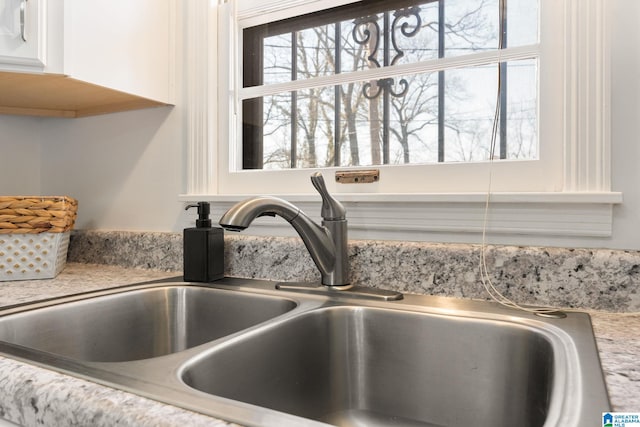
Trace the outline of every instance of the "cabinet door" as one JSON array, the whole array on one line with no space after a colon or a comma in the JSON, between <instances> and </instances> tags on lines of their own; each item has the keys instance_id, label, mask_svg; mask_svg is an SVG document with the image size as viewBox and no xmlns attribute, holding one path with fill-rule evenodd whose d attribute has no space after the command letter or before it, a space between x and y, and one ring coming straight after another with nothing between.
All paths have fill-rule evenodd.
<instances>
[{"instance_id":1,"label":"cabinet door","mask_svg":"<svg viewBox=\"0 0 640 427\"><path fill-rule=\"evenodd\" d=\"M46 0L0 0L0 70L7 71L43 71L45 64L45 45L44 38L46 34Z\"/></svg>"},{"instance_id":2,"label":"cabinet door","mask_svg":"<svg viewBox=\"0 0 640 427\"><path fill-rule=\"evenodd\" d=\"M83 81L161 102L172 103L169 83L173 77L172 71L174 29L177 6L175 0L65 0L64 27L64 74ZM49 58L56 57L50 53ZM198 0L184 0L189 2Z\"/></svg>"}]
</instances>

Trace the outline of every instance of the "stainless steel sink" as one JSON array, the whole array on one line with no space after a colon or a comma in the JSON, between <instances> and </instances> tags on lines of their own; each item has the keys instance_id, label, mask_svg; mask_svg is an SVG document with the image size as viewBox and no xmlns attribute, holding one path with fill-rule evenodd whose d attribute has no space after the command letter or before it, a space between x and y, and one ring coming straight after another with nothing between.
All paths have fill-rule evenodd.
<instances>
[{"instance_id":1,"label":"stainless steel sink","mask_svg":"<svg viewBox=\"0 0 640 427\"><path fill-rule=\"evenodd\" d=\"M231 334L282 314L294 308L296 304L290 300L273 297L191 286L164 286L151 289L144 289L92 297L59 304L6 316L0 318L0 340L10 343L83 361L118 362L143 359L161 356L184 350Z\"/></svg>"},{"instance_id":2,"label":"stainless steel sink","mask_svg":"<svg viewBox=\"0 0 640 427\"><path fill-rule=\"evenodd\" d=\"M554 347L544 333L523 325L475 319L412 313L376 308L350 307L334 307L311 312L254 336L223 347L198 360L185 369L183 376L185 382L196 389L215 395L338 425L388 426L393 425L428 426L542 426L550 412L551 399L558 384L554 384Z\"/></svg>"},{"instance_id":3,"label":"stainless steel sink","mask_svg":"<svg viewBox=\"0 0 640 427\"><path fill-rule=\"evenodd\" d=\"M598 425L602 413L611 410L588 314L570 313L563 319L543 318L484 302L435 297L408 295L401 301L368 301L340 293L309 295L275 289L275 282L227 278L209 285L182 283L152 283L64 298L0 310L0 352L5 355L240 424L262 426L311 426L315 425L364 426L574 426Z\"/></svg>"}]
</instances>

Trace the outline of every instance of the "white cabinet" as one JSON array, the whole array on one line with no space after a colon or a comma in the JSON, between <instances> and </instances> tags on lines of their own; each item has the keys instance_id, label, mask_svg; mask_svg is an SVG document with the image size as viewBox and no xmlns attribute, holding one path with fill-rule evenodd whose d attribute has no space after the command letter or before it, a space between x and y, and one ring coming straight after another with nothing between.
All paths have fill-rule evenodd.
<instances>
[{"instance_id":1,"label":"white cabinet","mask_svg":"<svg viewBox=\"0 0 640 427\"><path fill-rule=\"evenodd\" d=\"M46 26L46 3L35 0L0 0L0 66L4 69L43 71L45 63L45 48Z\"/></svg>"},{"instance_id":2,"label":"white cabinet","mask_svg":"<svg viewBox=\"0 0 640 427\"><path fill-rule=\"evenodd\" d=\"M69 117L75 117L163 105L173 104L176 0L0 0L0 113Z\"/></svg>"}]
</instances>

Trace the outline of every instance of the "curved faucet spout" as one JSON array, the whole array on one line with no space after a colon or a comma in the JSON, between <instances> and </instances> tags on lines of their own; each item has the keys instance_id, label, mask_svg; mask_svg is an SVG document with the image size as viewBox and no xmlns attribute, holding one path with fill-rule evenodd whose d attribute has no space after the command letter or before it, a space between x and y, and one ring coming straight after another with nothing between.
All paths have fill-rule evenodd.
<instances>
[{"instance_id":1,"label":"curved faucet spout","mask_svg":"<svg viewBox=\"0 0 640 427\"><path fill-rule=\"evenodd\" d=\"M247 199L238 203L228 210L220 219L219 224L226 229L234 231L241 231L249 227L252 222L258 217L263 216L280 216L289 222L293 221L300 214L300 209L285 200L274 197L264 196Z\"/></svg>"},{"instance_id":2,"label":"curved faucet spout","mask_svg":"<svg viewBox=\"0 0 640 427\"><path fill-rule=\"evenodd\" d=\"M221 218L219 223L223 228L234 231L246 230L257 217L264 216L280 216L289 222L301 237L314 262L320 271L323 284L331 285L325 277L331 277L336 267L336 248L328 229L315 223L297 207L283 199L267 196L262 196L241 201L226 212Z\"/></svg>"}]
</instances>

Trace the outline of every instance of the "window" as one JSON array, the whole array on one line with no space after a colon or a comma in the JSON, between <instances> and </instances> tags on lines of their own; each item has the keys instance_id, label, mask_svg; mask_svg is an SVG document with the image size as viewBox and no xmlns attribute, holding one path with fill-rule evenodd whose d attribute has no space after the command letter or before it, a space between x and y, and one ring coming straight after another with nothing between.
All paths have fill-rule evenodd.
<instances>
[{"instance_id":1,"label":"window","mask_svg":"<svg viewBox=\"0 0 640 427\"><path fill-rule=\"evenodd\" d=\"M498 88L500 92L499 144L493 158L515 160L538 159L537 120L538 0L385 0L365 0L356 3L243 29L243 105L242 109L243 169L274 169L486 161L491 155L489 148ZM507 55L511 60L498 64L497 55ZM260 97L251 94L260 88ZM498 86L498 66L502 82ZM292 82L300 83L290 91Z\"/></svg>"},{"instance_id":2,"label":"window","mask_svg":"<svg viewBox=\"0 0 640 427\"><path fill-rule=\"evenodd\" d=\"M620 193L611 192L609 161L609 1L602 0L506 0L506 13L500 18L498 0L372 1L370 14L352 14L353 0L220 0L216 6L206 2L185 2L187 83L187 191L181 200L213 200L214 216L248 194L280 194L312 215L319 209L306 166L322 166L330 190L347 205L352 238L391 238L442 241L473 241L480 231L488 178L492 177L492 205L488 226L497 243L574 245L611 235L613 205L622 201ZM430 56L407 43L418 38L399 36L396 41L405 55L393 64L393 43L388 43L389 61L385 68L383 40L375 58L381 66L359 56L359 69L348 61L316 73L287 61L274 60L276 43L289 36L289 43L281 46L293 57L293 40L311 41L316 31L326 31L326 41L341 39L340 48L349 43L356 48L353 32L355 21L375 15L382 29L386 11L391 25L395 11L420 7L421 36L427 38L425 23L432 22ZM363 164L378 163L368 134L383 140L384 120L367 120L376 114L365 97L359 118L367 125L357 126L360 161L354 162L346 127L345 101L335 103L351 83L360 95L367 82L370 90L393 78L393 92L403 92L401 80L406 78L411 97L419 86L409 79L424 78L429 108L421 114L427 124L405 149L396 135L393 105L412 98L390 96L388 147L380 146L380 181L374 184L337 184L332 181L334 170L369 168ZM498 63L506 70L500 146L495 155L505 161L487 162L486 140L463 139L450 123L453 116L463 123L472 119L486 122L487 113L477 114L465 99L471 93L495 93ZM493 34L473 41L474 52L464 46L469 40L435 30L461 5L482 5ZM310 110L310 92L323 93L314 97L326 103L317 126L315 160L309 156L304 126L297 125L297 137L292 139L294 119L286 119L300 109L290 107L293 99ZM251 68L256 74L244 84L242 47L246 37L262 50L266 40L272 58L258 55L263 64ZM262 143L244 152L242 116ZM265 116L276 100L282 108L282 126L278 130ZM409 33L417 28L416 20L410 15L402 18ZM507 33L505 49L497 50L497 35L501 30ZM265 140L265 134L281 132L278 147ZM266 234L287 232L287 226L267 227ZM452 82L476 81L458 92ZM384 114L383 95L377 98L380 119ZM445 48L435 47L435 36L445 38ZM310 25L299 18L313 13L315 21ZM341 147L331 154L331 139ZM477 95L478 99L494 104L494 99ZM445 20L440 18L443 3ZM261 231L256 225L249 232Z\"/></svg>"},{"instance_id":3,"label":"window","mask_svg":"<svg viewBox=\"0 0 640 427\"><path fill-rule=\"evenodd\" d=\"M562 45L557 43L562 21L552 0L403 0L354 2L350 0L314 1L286 0L267 2L236 0L223 5L221 33L236 35L226 55L223 47L218 89L229 87L229 92L220 92L219 140L231 143L219 145L220 167L217 184L220 193L314 194L308 182L309 168L322 168L330 181L335 170L374 167L380 169L380 181L371 187L341 185L331 189L335 192L371 192L393 194L486 192L490 168L493 175L492 189L499 192L545 192L563 189L563 105L558 98L545 99L545 93L561 93L562 73L550 72L563 62ZM499 62L503 77L500 140L493 159L505 159L489 166L490 131L495 110ZM506 34L504 49L498 49L499 32ZM303 62L304 55L322 60ZM384 31L385 15L389 30Z\"/></svg>"}]
</instances>

